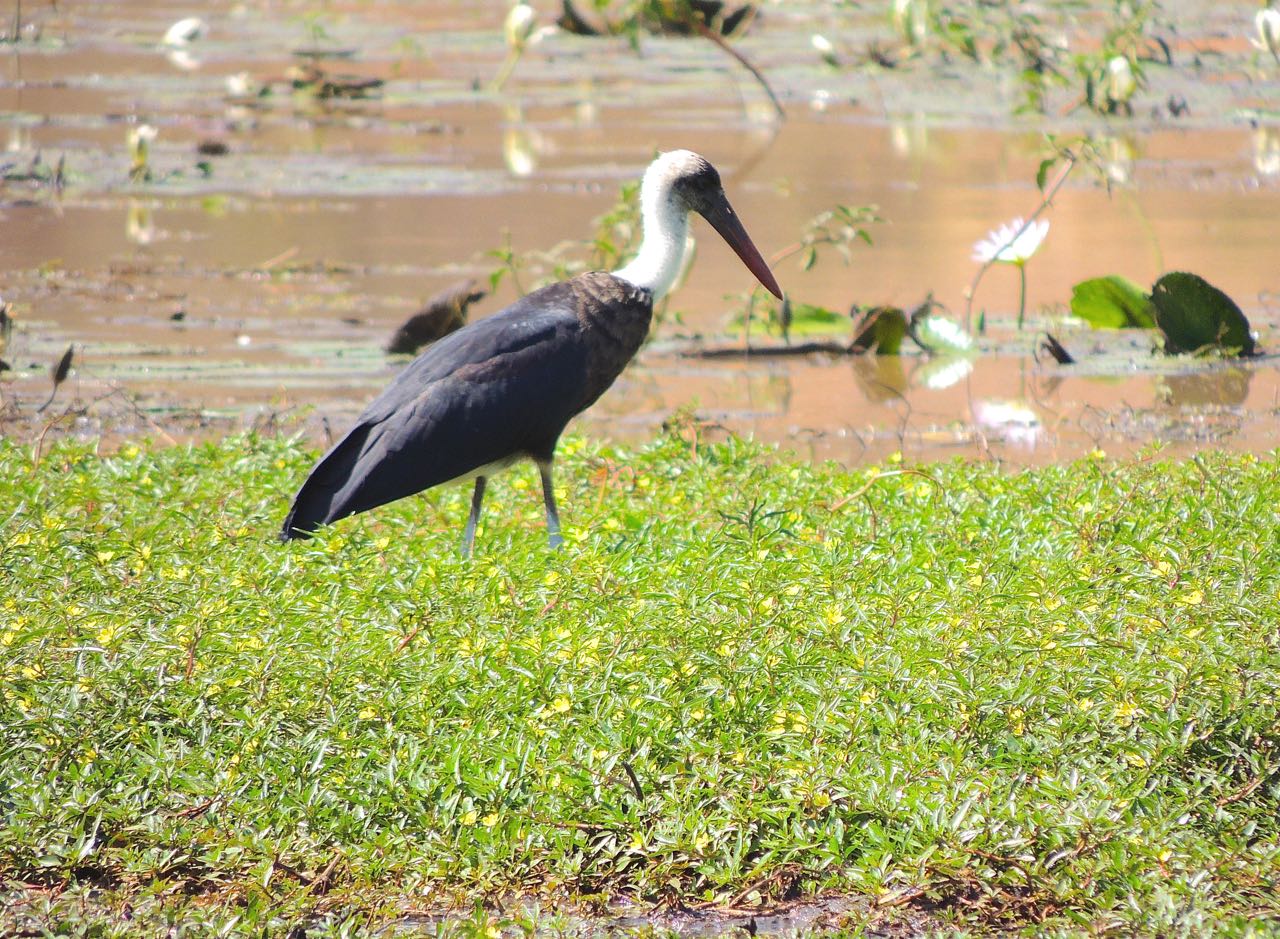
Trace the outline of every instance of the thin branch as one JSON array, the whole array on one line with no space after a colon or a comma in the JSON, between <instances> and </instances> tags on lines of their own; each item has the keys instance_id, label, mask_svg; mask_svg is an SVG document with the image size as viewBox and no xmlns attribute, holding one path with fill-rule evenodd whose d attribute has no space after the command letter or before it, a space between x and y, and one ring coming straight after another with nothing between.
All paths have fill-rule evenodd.
<instances>
[{"instance_id":1,"label":"thin branch","mask_svg":"<svg viewBox=\"0 0 1280 939\"><path fill-rule=\"evenodd\" d=\"M1053 198L1079 160L1075 154L1068 152L1063 167L1046 190L1039 205L1016 231L1009 237L1005 243L998 246L991 256L980 268L965 293L965 329L972 332L972 307L977 288L985 274L997 261L1000 253L1017 241L1051 203Z\"/></svg>"},{"instance_id":2,"label":"thin branch","mask_svg":"<svg viewBox=\"0 0 1280 939\"><path fill-rule=\"evenodd\" d=\"M780 120L785 120L786 114L779 100L771 87L761 72L744 56L698 18L694 16L689 21L698 34L712 42L732 57L751 73L764 90L772 103Z\"/></svg>"}]
</instances>

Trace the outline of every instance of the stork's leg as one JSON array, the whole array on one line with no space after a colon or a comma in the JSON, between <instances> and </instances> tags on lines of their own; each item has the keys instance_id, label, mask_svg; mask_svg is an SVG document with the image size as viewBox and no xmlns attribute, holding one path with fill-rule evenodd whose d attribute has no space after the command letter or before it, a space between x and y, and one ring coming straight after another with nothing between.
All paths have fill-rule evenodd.
<instances>
[{"instance_id":1,"label":"stork's leg","mask_svg":"<svg viewBox=\"0 0 1280 939\"><path fill-rule=\"evenodd\" d=\"M469 557L472 551L475 533L479 518L487 478L481 475L476 477L469 517L464 532L461 548L462 557Z\"/></svg>"},{"instance_id":2,"label":"stork's leg","mask_svg":"<svg viewBox=\"0 0 1280 939\"><path fill-rule=\"evenodd\" d=\"M560 525L557 508L555 503L550 462L543 463L538 464L541 477L547 518L547 528L550 547L558 550L563 544L563 539L560 533Z\"/></svg>"}]
</instances>

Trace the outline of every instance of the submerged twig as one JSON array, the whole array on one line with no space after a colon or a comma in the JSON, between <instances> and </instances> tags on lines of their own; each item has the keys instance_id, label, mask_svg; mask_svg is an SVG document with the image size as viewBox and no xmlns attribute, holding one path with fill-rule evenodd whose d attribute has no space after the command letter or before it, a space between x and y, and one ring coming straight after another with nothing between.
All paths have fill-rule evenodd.
<instances>
[{"instance_id":1,"label":"submerged twig","mask_svg":"<svg viewBox=\"0 0 1280 939\"><path fill-rule=\"evenodd\" d=\"M998 245L989 259L982 264L965 293L965 329L972 332L972 308L974 296L979 285L986 272L997 262L999 255L1017 241L1031 226L1051 203L1053 198L1074 167L1078 159L1075 154L1067 152L1063 166L1052 182L1045 190L1041 201L1034 211L1027 217L1021 226L1008 237L1004 244Z\"/></svg>"}]
</instances>

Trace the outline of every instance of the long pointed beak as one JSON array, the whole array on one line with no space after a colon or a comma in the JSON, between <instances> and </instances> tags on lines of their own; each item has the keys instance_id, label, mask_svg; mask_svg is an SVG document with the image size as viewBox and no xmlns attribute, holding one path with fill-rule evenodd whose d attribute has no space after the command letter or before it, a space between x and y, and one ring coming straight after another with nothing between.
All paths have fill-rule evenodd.
<instances>
[{"instance_id":1,"label":"long pointed beak","mask_svg":"<svg viewBox=\"0 0 1280 939\"><path fill-rule=\"evenodd\" d=\"M783 294L767 263L757 250L722 191L712 197L710 206L700 212L735 252L759 282L777 298L782 299Z\"/></svg>"}]
</instances>

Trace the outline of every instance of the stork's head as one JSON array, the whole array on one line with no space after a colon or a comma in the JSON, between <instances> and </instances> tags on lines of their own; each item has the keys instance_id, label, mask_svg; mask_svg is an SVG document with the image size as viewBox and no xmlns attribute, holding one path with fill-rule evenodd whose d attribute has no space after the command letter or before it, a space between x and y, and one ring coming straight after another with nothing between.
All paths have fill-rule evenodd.
<instances>
[{"instance_id":1,"label":"stork's head","mask_svg":"<svg viewBox=\"0 0 1280 939\"><path fill-rule=\"evenodd\" d=\"M644 175L641 196L646 215L661 215L672 209L684 213L692 211L702 215L731 247L747 267L770 292L781 299L782 292L768 265L755 247L731 206L724 192L719 173L712 164L699 154L686 150L664 152L649 166Z\"/></svg>"}]
</instances>

